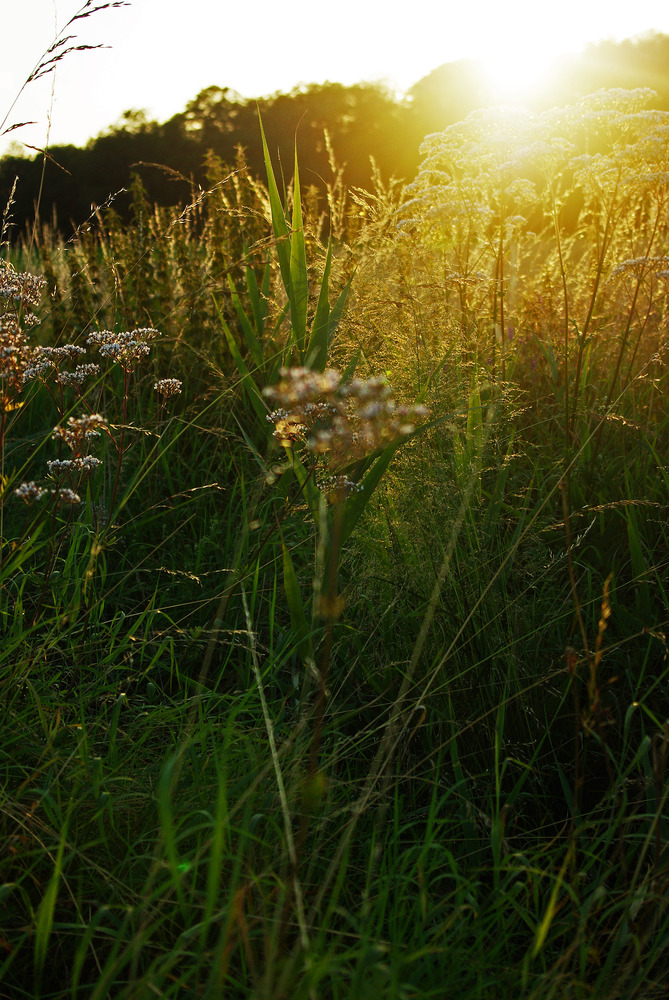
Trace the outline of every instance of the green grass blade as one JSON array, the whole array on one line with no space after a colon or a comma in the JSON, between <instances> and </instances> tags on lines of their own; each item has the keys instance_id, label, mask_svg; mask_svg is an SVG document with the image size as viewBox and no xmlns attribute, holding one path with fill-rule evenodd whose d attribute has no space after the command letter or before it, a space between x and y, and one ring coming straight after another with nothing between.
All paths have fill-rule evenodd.
<instances>
[{"instance_id":1,"label":"green grass blade","mask_svg":"<svg viewBox=\"0 0 669 1000\"><path fill-rule=\"evenodd\" d=\"M273 231L276 242L276 249L284 286L287 290L290 286L291 255L290 246L290 230L287 223L272 167L271 160L261 119L260 125L265 166L266 170Z\"/></svg>"},{"instance_id":2,"label":"green grass blade","mask_svg":"<svg viewBox=\"0 0 669 1000\"><path fill-rule=\"evenodd\" d=\"M313 370L322 371L326 368L328 355L330 309L328 295L332 253L332 245L330 241L328 247L324 271L310 336L306 366Z\"/></svg>"},{"instance_id":3,"label":"green grass blade","mask_svg":"<svg viewBox=\"0 0 669 1000\"><path fill-rule=\"evenodd\" d=\"M214 300L215 307L229 348L236 366L240 374L242 387L259 419L264 422L268 409L257 386L248 370L233 336L227 324L215 299Z\"/></svg>"},{"instance_id":4,"label":"green grass blade","mask_svg":"<svg viewBox=\"0 0 669 1000\"><path fill-rule=\"evenodd\" d=\"M261 344L256 335L256 331L253 324L247 316L240 299L231 276L228 276L228 281L234 307L240 322L245 338L247 347L252 358L257 368L262 369L264 365L264 359Z\"/></svg>"},{"instance_id":5,"label":"green grass blade","mask_svg":"<svg viewBox=\"0 0 669 1000\"><path fill-rule=\"evenodd\" d=\"M306 334L308 303L308 280L305 243L301 203L301 195L298 169L297 150L295 152L292 228L290 240L291 249L290 262L290 284L287 289L291 305L291 323L301 363L304 362L306 350Z\"/></svg>"},{"instance_id":6,"label":"green grass blade","mask_svg":"<svg viewBox=\"0 0 669 1000\"><path fill-rule=\"evenodd\" d=\"M270 289L269 280L271 274L269 260L264 269L261 287L259 287L255 272L249 264L245 267L245 278L247 291L251 305L256 334L262 345L269 304L269 293Z\"/></svg>"},{"instance_id":7,"label":"green grass blade","mask_svg":"<svg viewBox=\"0 0 669 1000\"><path fill-rule=\"evenodd\" d=\"M296 573L290 552L282 538L284 588L288 604L293 636L296 646L303 661L314 658L313 644L309 625L302 598Z\"/></svg>"},{"instance_id":8,"label":"green grass blade","mask_svg":"<svg viewBox=\"0 0 669 1000\"><path fill-rule=\"evenodd\" d=\"M66 842L69 819L69 815L62 827L52 874L48 885L37 912L35 927L34 954L37 982L40 983L47 957L49 944L53 928L54 916L62 872L64 851Z\"/></svg>"}]
</instances>

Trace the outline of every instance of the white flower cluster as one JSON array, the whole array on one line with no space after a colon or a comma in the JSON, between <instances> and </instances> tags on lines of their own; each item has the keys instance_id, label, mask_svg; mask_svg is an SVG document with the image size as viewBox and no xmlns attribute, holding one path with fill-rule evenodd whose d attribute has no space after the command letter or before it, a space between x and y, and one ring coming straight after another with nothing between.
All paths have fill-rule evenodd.
<instances>
[{"instance_id":1,"label":"white flower cluster","mask_svg":"<svg viewBox=\"0 0 669 1000\"><path fill-rule=\"evenodd\" d=\"M45 278L26 272L16 272L10 264L5 261L0 260L0 297L12 302L17 308L24 309L28 307L36 308L39 304L43 292L46 286Z\"/></svg>"},{"instance_id":2,"label":"white flower cluster","mask_svg":"<svg viewBox=\"0 0 669 1000\"><path fill-rule=\"evenodd\" d=\"M14 490L14 494L18 497L28 502L40 500L47 494L47 490L39 486L33 481L30 481L22 484L18 488Z\"/></svg>"},{"instance_id":3,"label":"white flower cluster","mask_svg":"<svg viewBox=\"0 0 669 1000\"><path fill-rule=\"evenodd\" d=\"M342 384L340 374L332 369L321 373L304 368L280 370L278 385L263 390L264 397L279 405L266 418L275 425L274 438L286 448L302 442L313 453L319 456L330 476L324 480L326 493L341 497L350 494L356 484L346 478L340 470L377 449L412 433L415 421L428 415L423 406L395 406L391 388L384 378L373 378L366 380L355 379L348 384Z\"/></svg>"},{"instance_id":4,"label":"white flower cluster","mask_svg":"<svg viewBox=\"0 0 669 1000\"><path fill-rule=\"evenodd\" d=\"M55 474L67 472L83 471L88 472L92 471L102 464L102 460L93 456L88 455L76 457L68 460L51 460L47 462L47 466L51 475Z\"/></svg>"},{"instance_id":5,"label":"white flower cluster","mask_svg":"<svg viewBox=\"0 0 669 1000\"><path fill-rule=\"evenodd\" d=\"M24 483L14 491L14 494L28 504L33 501L38 501L49 495L53 496L56 502L71 505L77 504L81 502L81 496L70 488L66 488L60 487L48 490L36 485L34 481Z\"/></svg>"},{"instance_id":6,"label":"white flower cluster","mask_svg":"<svg viewBox=\"0 0 669 1000\"><path fill-rule=\"evenodd\" d=\"M92 333L87 339L87 343L91 345L98 345L99 353L104 357L119 365L127 372L133 371L137 364L150 353L150 345L146 342L161 335L158 330L151 328L139 328L131 331L115 332L106 330Z\"/></svg>"},{"instance_id":7,"label":"white flower cluster","mask_svg":"<svg viewBox=\"0 0 669 1000\"><path fill-rule=\"evenodd\" d=\"M173 378L166 378L161 380L160 380L154 384L154 389L166 399L170 397L181 393L182 389L182 383L180 380Z\"/></svg>"},{"instance_id":8,"label":"white flower cluster","mask_svg":"<svg viewBox=\"0 0 669 1000\"><path fill-rule=\"evenodd\" d=\"M74 486L81 482L81 477L94 471L102 464L102 459L81 453L90 439L99 436L102 430L107 430L107 423L100 414L92 413L78 418L70 417L66 427L58 426L54 428L52 438L67 445L73 453L71 459L55 459L47 461L48 471L57 484L55 489L46 489L37 485L34 481L24 483L14 491L15 495L28 503L39 500L48 495L54 496L57 503L70 504L80 503L81 499L76 490L62 485L64 477L70 477L70 483ZM72 481L75 475L79 481Z\"/></svg>"},{"instance_id":9,"label":"white flower cluster","mask_svg":"<svg viewBox=\"0 0 669 1000\"><path fill-rule=\"evenodd\" d=\"M64 385L71 385L80 386L87 378L100 372L100 366L95 363L87 363L76 367L72 372L58 372L55 380Z\"/></svg>"},{"instance_id":10,"label":"white flower cluster","mask_svg":"<svg viewBox=\"0 0 669 1000\"><path fill-rule=\"evenodd\" d=\"M91 413L79 418L69 417L65 428L58 426L53 429L52 438L56 440L62 440L74 451L79 450L83 441L100 436L100 432L108 429L107 422L99 413Z\"/></svg>"}]
</instances>

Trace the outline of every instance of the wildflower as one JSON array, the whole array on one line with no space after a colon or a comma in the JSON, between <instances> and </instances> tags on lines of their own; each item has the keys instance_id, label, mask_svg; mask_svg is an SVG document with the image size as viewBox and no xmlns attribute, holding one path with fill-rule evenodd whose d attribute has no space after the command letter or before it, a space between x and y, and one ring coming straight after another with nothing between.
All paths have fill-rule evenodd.
<instances>
[{"instance_id":1,"label":"wildflower","mask_svg":"<svg viewBox=\"0 0 669 1000\"><path fill-rule=\"evenodd\" d=\"M100 365L93 363L88 363L77 367L71 372L58 372L56 378L58 382L64 385L82 385L86 378L99 373L100 369Z\"/></svg>"},{"instance_id":2,"label":"wildflower","mask_svg":"<svg viewBox=\"0 0 669 1000\"><path fill-rule=\"evenodd\" d=\"M69 417L66 428L58 426L53 429L52 438L56 440L62 440L74 451L80 448L83 442L93 437L98 437L101 431L106 431L108 426L105 420L100 414L92 413L79 418Z\"/></svg>"},{"instance_id":3,"label":"wildflower","mask_svg":"<svg viewBox=\"0 0 669 1000\"><path fill-rule=\"evenodd\" d=\"M90 456L81 456L68 460L52 460L47 462L48 469L52 475L62 472L67 472L84 471L89 472L95 470L102 462L100 458Z\"/></svg>"},{"instance_id":4,"label":"wildflower","mask_svg":"<svg viewBox=\"0 0 669 1000\"><path fill-rule=\"evenodd\" d=\"M81 497L74 491L68 488L60 488L49 491L55 497L56 501L68 505L73 505L81 503Z\"/></svg>"},{"instance_id":5,"label":"wildflower","mask_svg":"<svg viewBox=\"0 0 669 1000\"><path fill-rule=\"evenodd\" d=\"M365 380L356 379L342 386L340 373L332 370L320 373L303 368L283 369L276 386L263 390L265 397L281 405L267 416L268 421L275 424L274 438L285 448L302 441L314 455L321 456L329 469L340 469L391 442L412 432L415 420L427 415L427 410L420 406L396 406L392 396L392 389L384 378L376 377ZM341 478L341 472L326 480L328 493L347 494L355 485Z\"/></svg>"},{"instance_id":6,"label":"wildflower","mask_svg":"<svg viewBox=\"0 0 669 1000\"><path fill-rule=\"evenodd\" d=\"M47 490L37 486L33 480L22 484L14 490L14 494L28 503L40 500L47 492Z\"/></svg>"},{"instance_id":7,"label":"wildflower","mask_svg":"<svg viewBox=\"0 0 669 1000\"><path fill-rule=\"evenodd\" d=\"M77 345L67 344L57 347L51 347L39 346L33 349L31 361L33 362L24 369L22 378L23 382L36 378L44 378L50 374L55 373L58 381L66 381L66 373L60 373L59 366L63 361L72 359L85 354L85 350Z\"/></svg>"},{"instance_id":8,"label":"wildflower","mask_svg":"<svg viewBox=\"0 0 669 1000\"><path fill-rule=\"evenodd\" d=\"M182 383L180 380L172 378L166 378L155 383L153 388L166 399L170 397L181 393L182 389Z\"/></svg>"},{"instance_id":9,"label":"wildflower","mask_svg":"<svg viewBox=\"0 0 669 1000\"><path fill-rule=\"evenodd\" d=\"M18 308L23 309L28 306L34 308L38 306L43 292L46 286L45 278L26 272L16 272L10 264L4 261L0 261L0 297L10 301Z\"/></svg>"},{"instance_id":10,"label":"wildflower","mask_svg":"<svg viewBox=\"0 0 669 1000\"><path fill-rule=\"evenodd\" d=\"M161 335L159 331L153 328L139 328L135 330L115 333L111 331L98 331L88 335L87 344L97 345L101 356L108 358L113 362L119 364L128 374L151 351L147 341Z\"/></svg>"}]
</instances>

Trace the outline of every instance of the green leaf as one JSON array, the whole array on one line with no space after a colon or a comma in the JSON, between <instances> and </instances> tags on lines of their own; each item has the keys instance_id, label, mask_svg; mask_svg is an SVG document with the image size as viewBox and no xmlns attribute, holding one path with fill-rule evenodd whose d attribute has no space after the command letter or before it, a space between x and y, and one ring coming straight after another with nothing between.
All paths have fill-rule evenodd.
<instances>
[{"instance_id":1,"label":"green leaf","mask_svg":"<svg viewBox=\"0 0 669 1000\"><path fill-rule=\"evenodd\" d=\"M328 349L330 348L334 335L339 325L341 318L351 286L353 279L353 275L340 294L330 313L328 329Z\"/></svg>"},{"instance_id":2,"label":"green leaf","mask_svg":"<svg viewBox=\"0 0 669 1000\"><path fill-rule=\"evenodd\" d=\"M341 382L345 385L353 379L358 364L362 355L362 348L359 348L354 354L342 374Z\"/></svg>"},{"instance_id":3,"label":"green leaf","mask_svg":"<svg viewBox=\"0 0 669 1000\"><path fill-rule=\"evenodd\" d=\"M247 316L235 287L232 277L228 274L228 282L232 297L233 304L243 330L248 350L257 368L262 370L264 363L263 353L261 345L257 338L255 329L253 324Z\"/></svg>"},{"instance_id":4,"label":"green leaf","mask_svg":"<svg viewBox=\"0 0 669 1000\"><path fill-rule=\"evenodd\" d=\"M246 285L253 313L255 331L262 344L269 303L270 277L270 263L268 259L263 272L262 289L259 288L254 269L248 263L245 268Z\"/></svg>"},{"instance_id":5,"label":"green leaf","mask_svg":"<svg viewBox=\"0 0 669 1000\"><path fill-rule=\"evenodd\" d=\"M377 457L371 456L371 462L360 484L362 488L347 499L344 511L342 527L342 543L348 539L363 513L373 493L387 469L397 448L402 444L401 440L385 447Z\"/></svg>"},{"instance_id":6,"label":"green leaf","mask_svg":"<svg viewBox=\"0 0 669 1000\"><path fill-rule=\"evenodd\" d=\"M291 304L291 323L301 363L304 363L306 343L306 330L308 303L308 280L303 222L301 207L301 194L299 180L297 150L295 156L293 202L292 231L290 239L291 250L290 263L290 285L286 288Z\"/></svg>"},{"instance_id":7,"label":"green leaf","mask_svg":"<svg viewBox=\"0 0 669 1000\"><path fill-rule=\"evenodd\" d=\"M558 899L566 871L570 863L573 849L571 845L568 850L566 859L554 883L549 901L543 918L537 929L532 954L533 959L542 950L552 923L557 907Z\"/></svg>"},{"instance_id":8,"label":"green leaf","mask_svg":"<svg viewBox=\"0 0 669 1000\"><path fill-rule=\"evenodd\" d=\"M284 286L287 290L290 286L290 269L291 265L290 256L290 230L286 219L276 183L262 122L259 116L265 166L266 169L273 231L276 242L276 249Z\"/></svg>"},{"instance_id":9,"label":"green leaf","mask_svg":"<svg viewBox=\"0 0 669 1000\"><path fill-rule=\"evenodd\" d=\"M318 371L324 371L327 366L330 311L328 293L332 254L332 245L330 241L328 247L324 271L319 292L317 305L311 331L306 364L308 368Z\"/></svg>"},{"instance_id":10,"label":"green leaf","mask_svg":"<svg viewBox=\"0 0 669 1000\"><path fill-rule=\"evenodd\" d=\"M312 639L308 621L305 611L293 562L289 551L282 538L284 588L288 604L294 641L302 660L313 659L314 655Z\"/></svg>"},{"instance_id":11,"label":"green leaf","mask_svg":"<svg viewBox=\"0 0 669 1000\"><path fill-rule=\"evenodd\" d=\"M34 948L35 965L39 977L41 977L49 950L49 944L52 932L55 910L62 873L64 851L67 840L67 835L70 817L68 812L65 822L62 826L52 874L48 886L37 911L35 927Z\"/></svg>"},{"instance_id":12,"label":"green leaf","mask_svg":"<svg viewBox=\"0 0 669 1000\"><path fill-rule=\"evenodd\" d=\"M233 359L241 377L241 384L249 400L260 420L264 423L268 410L260 392L248 370L233 336L221 312L215 297L213 300Z\"/></svg>"},{"instance_id":13,"label":"green leaf","mask_svg":"<svg viewBox=\"0 0 669 1000\"><path fill-rule=\"evenodd\" d=\"M291 466L300 486L303 497L307 504L317 526L319 525L320 511L320 492L314 481L313 475L309 474L295 452L290 446L285 448L290 458Z\"/></svg>"}]
</instances>

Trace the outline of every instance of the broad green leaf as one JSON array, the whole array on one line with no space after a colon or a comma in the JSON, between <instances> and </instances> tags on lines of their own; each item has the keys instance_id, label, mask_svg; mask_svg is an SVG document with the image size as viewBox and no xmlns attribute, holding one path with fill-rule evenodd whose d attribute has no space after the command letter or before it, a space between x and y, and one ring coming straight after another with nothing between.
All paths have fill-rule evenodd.
<instances>
[{"instance_id":1,"label":"broad green leaf","mask_svg":"<svg viewBox=\"0 0 669 1000\"><path fill-rule=\"evenodd\" d=\"M386 471L393 457L395 452L403 441L398 441L384 448L377 458L373 459L360 483L361 489L346 500L342 526L342 543L347 540L356 526L375 490Z\"/></svg>"},{"instance_id":2,"label":"broad green leaf","mask_svg":"<svg viewBox=\"0 0 669 1000\"><path fill-rule=\"evenodd\" d=\"M342 541L346 541L353 531L364 511L373 493L387 469L397 449L415 437L432 428L439 426L453 418L454 414L449 414L423 424L408 434L379 451L373 453L356 466L352 477L361 485L362 489L348 498L345 507L342 529Z\"/></svg>"},{"instance_id":3,"label":"broad green leaf","mask_svg":"<svg viewBox=\"0 0 669 1000\"><path fill-rule=\"evenodd\" d=\"M290 457L291 465L301 489L303 498L307 504L317 526L319 525L320 511L320 492L314 481L313 476L309 474L293 449L286 447L286 451Z\"/></svg>"},{"instance_id":4,"label":"broad green leaf","mask_svg":"<svg viewBox=\"0 0 669 1000\"><path fill-rule=\"evenodd\" d=\"M352 380L355 374L355 371L362 355L362 348L359 348L354 354L342 374L342 378L341 380L342 384L346 384Z\"/></svg>"},{"instance_id":5,"label":"broad green leaf","mask_svg":"<svg viewBox=\"0 0 669 1000\"><path fill-rule=\"evenodd\" d=\"M340 294L330 313L328 328L328 340L327 347L329 352L334 336L339 325L351 286L353 279L353 275Z\"/></svg>"},{"instance_id":6,"label":"broad green leaf","mask_svg":"<svg viewBox=\"0 0 669 1000\"><path fill-rule=\"evenodd\" d=\"M329 246L324 274L321 284L315 317L312 327L307 366L315 370L323 371L326 367L333 338L339 324L352 282L352 277L340 294L333 308L330 310L328 297L329 289L329 280L331 264L331 246Z\"/></svg>"}]
</instances>

